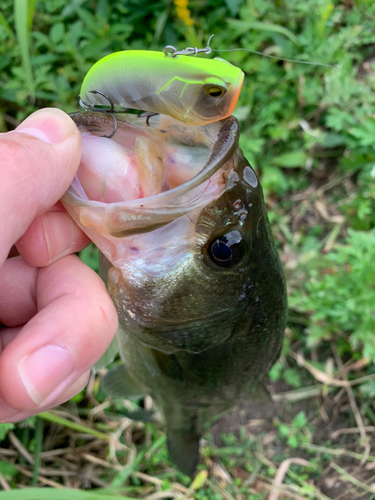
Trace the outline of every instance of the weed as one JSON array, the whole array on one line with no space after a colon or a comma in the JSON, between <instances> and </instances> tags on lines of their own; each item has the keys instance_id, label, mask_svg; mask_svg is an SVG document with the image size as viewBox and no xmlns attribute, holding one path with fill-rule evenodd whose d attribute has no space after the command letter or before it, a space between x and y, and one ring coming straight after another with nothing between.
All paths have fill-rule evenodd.
<instances>
[{"instance_id":1,"label":"weed","mask_svg":"<svg viewBox=\"0 0 375 500\"><path fill-rule=\"evenodd\" d=\"M308 425L308 420L306 414L302 411L297 414L293 419L289 425L280 421L276 420L276 427L282 440L285 440L287 445L291 448L295 449L305 443L310 443L312 439L312 431L311 425Z\"/></svg>"},{"instance_id":2,"label":"weed","mask_svg":"<svg viewBox=\"0 0 375 500\"><path fill-rule=\"evenodd\" d=\"M289 305L294 311L307 314L308 325L305 331L307 335L307 345L316 346L323 340L337 339L341 354L351 352L356 353L369 359L375 359L375 317L374 313L375 295L375 230L364 232L349 229L345 242L335 247L332 251L325 255L318 252L311 253L309 258L301 267L300 283L290 296Z\"/></svg>"}]
</instances>

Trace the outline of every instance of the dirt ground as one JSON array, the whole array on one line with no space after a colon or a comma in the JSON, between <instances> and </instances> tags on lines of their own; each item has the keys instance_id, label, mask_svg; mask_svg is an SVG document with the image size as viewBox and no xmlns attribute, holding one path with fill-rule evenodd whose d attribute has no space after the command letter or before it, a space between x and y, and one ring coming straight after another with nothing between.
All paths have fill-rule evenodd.
<instances>
[{"instance_id":1,"label":"dirt ground","mask_svg":"<svg viewBox=\"0 0 375 500\"><path fill-rule=\"evenodd\" d=\"M229 413L221 418L211 429L215 444L219 446L223 445L221 435L227 433L238 435L241 428L246 430L248 435L259 438L264 446L266 456L270 461L278 454L287 454L291 460L298 459L311 460L311 454L304 448L291 449L286 452L285 447L280 442L275 425L275 418L280 418L284 422L291 422L294 416L303 411L314 425L314 432L311 444L315 446L320 457L322 448L327 450L324 461L326 465L319 477L315 474L311 481L324 498L339 500L370 500L375 499L375 461L360 460L364 453L364 448L361 443L358 430L353 423L353 417L346 392L338 390L323 398L319 397L305 399L292 404L284 401L262 401L241 403ZM375 427L365 427L369 443L369 449L375 449L375 440L370 432L375 432ZM251 475L242 468L237 466L232 473L246 481ZM280 397L279 389L283 388L283 384L278 384L277 393ZM259 484L259 492L265 485ZM292 497L283 497L281 493L279 499Z\"/></svg>"}]
</instances>

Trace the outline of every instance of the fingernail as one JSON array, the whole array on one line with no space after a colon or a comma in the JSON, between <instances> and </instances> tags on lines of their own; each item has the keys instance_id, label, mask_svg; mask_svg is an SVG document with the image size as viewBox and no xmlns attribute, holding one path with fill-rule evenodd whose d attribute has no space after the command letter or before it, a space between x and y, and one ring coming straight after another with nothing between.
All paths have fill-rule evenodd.
<instances>
[{"instance_id":1,"label":"fingernail","mask_svg":"<svg viewBox=\"0 0 375 500\"><path fill-rule=\"evenodd\" d=\"M63 347L56 345L47 345L22 359L18 365L18 371L25 388L31 399L39 406L51 393L56 391L72 372L75 364L72 354Z\"/></svg>"},{"instance_id":2,"label":"fingernail","mask_svg":"<svg viewBox=\"0 0 375 500\"><path fill-rule=\"evenodd\" d=\"M49 264L53 261L69 253L69 251L76 240L78 233L78 228L69 215L64 212L48 212L42 215L42 222L46 244L47 245Z\"/></svg>"},{"instance_id":3,"label":"fingernail","mask_svg":"<svg viewBox=\"0 0 375 500\"><path fill-rule=\"evenodd\" d=\"M32 114L16 128L16 131L35 137L45 142L52 144L57 144L63 141L69 137L75 132L76 128L75 124L69 116L61 110L54 108L47 108L45 109L39 110Z\"/></svg>"}]
</instances>

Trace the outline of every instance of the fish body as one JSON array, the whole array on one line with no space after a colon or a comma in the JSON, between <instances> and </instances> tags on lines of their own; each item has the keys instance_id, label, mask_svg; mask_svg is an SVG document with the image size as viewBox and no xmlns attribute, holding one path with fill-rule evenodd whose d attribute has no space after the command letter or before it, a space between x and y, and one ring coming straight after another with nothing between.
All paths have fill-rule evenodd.
<instances>
[{"instance_id":1,"label":"fish body","mask_svg":"<svg viewBox=\"0 0 375 500\"><path fill-rule=\"evenodd\" d=\"M167 57L163 52L130 50L113 53L98 61L87 74L82 85L80 95L83 102L89 105L108 105L108 101L101 95L90 92L99 91L110 97L115 106L164 114L186 123L194 125L200 125L213 122L231 115L236 105L243 82L244 74L240 69L221 59L205 59L186 56Z\"/></svg>"},{"instance_id":2,"label":"fish body","mask_svg":"<svg viewBox=\"0 0 375 500\"><path fill-rule=\"evenodd\" d=\"M250 399L279 355L285 326L286 296L283 274L268 223L261 187L256 176L238 146L238 125L234 117L203 127L182 127L170 118L156 117L149 127L131 129L132 123L121 124L130 145L130 136L146 133L161 149L168 172L167 178L174 179L182 172L179 185L151 197L109 204L88 201L79 196L79 176L63 200L66 208L104 254L101 260L101 273L119 315L120 325L118 339L123 365L105 375L103 388L115 396L125 397L151 395L165 419L168 447L172 460L186 474L193 474L198 458L199 440L205 425L214 416L232 407L241 400ZM184 178L188 166L196 169L189 180ZM78 115L77 122L89 119ZM104 129L102 117L97 117ZM133 117L133 124L140 123Z\"/></svg>"}]
</instances>

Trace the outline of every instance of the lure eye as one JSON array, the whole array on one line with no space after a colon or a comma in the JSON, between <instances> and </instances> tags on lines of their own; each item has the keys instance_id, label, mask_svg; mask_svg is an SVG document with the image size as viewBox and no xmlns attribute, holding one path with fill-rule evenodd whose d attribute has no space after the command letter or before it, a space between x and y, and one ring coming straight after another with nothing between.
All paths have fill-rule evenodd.
<instances>
[{"instance_id":1,"label":"lure eye","mask_svg":"<svg viewBox=\"0 0 375 500\"><path fill-rule=\"evenodd\" d=\"M210 85L211 86L206 86L206 88L205 90L207 95L214 98L222 96L226 91L226 89L222 87L218 86L214 86Z\"/></svg>"},{"instance_id":2,"label":"lure eye","mask_svg":"<svg viewBox=\"0 0 375 500\"><path fill-rule=\"evenodd\" d=\"M245 246L242 240L241 234L237 231L234 231L212 240L208 246L208 254L212 262L220 267L227 268L231 267L238 263L241 260L245 253Z\"/></svg>"}]
</instances>

